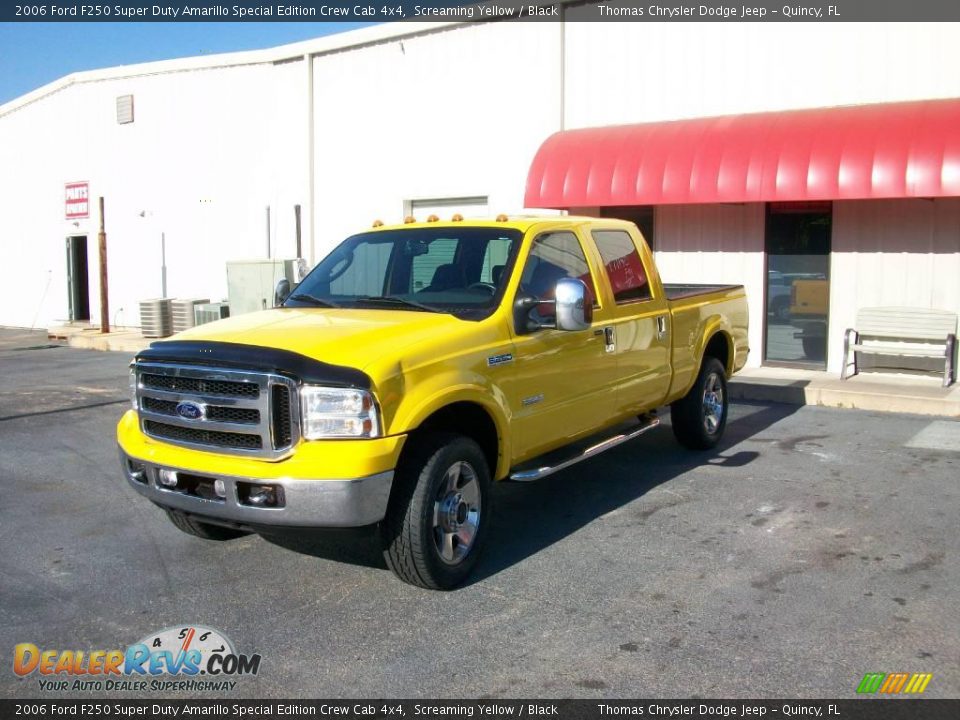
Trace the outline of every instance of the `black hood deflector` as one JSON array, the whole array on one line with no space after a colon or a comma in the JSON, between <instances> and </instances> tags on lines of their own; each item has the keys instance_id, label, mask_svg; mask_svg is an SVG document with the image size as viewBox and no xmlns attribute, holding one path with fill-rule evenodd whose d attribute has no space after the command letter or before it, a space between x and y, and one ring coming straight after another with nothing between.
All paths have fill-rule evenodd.
<instances>
[{"instance_id":1,"label":"black hood deflector","mask_svg":"<svg viewBox=\"0 0 960 720\"><path fill-rule=\"evenodd\" d=\"M235 369L256 370L291 376L305 383L370 389L372 385L370 377L358 369L325 363L291 351L251 345L208 341L182 341L172 340L153 342L150 347L137 354L137 361L167 363L177 363Z\"/></svg>"}]
</instances>

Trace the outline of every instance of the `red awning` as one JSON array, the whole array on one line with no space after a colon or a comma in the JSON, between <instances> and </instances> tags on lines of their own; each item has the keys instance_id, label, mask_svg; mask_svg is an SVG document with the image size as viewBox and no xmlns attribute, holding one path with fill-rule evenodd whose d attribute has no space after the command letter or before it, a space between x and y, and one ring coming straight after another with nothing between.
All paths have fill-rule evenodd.
<instances>
[{"instance_id":1,"label":"red awning","mask_svg":"<svg viewBox=\"0 0 960 720\"><path fill-rule=\"evenodd\" d=\"M563 131L548 138L537 152L527 179L525 203L527 207L556 208L639 205L960 196L960 99L950 99L753 114Z\"/></svg>"}]
</instances>

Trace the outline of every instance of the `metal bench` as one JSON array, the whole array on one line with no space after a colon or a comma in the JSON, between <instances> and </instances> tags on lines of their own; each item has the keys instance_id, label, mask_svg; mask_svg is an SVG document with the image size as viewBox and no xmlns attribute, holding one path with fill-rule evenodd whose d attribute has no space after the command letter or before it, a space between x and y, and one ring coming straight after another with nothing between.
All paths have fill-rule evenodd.
<instances>
[{"instance_id":1,"label":"metal bench","mask_svg":"<svg viewBox=\"0 0 960 720\"><path fill-rule=\"evenodd\" d=\"M943 386L948 386L956 380L954 360L956 343L957 313L942 310L902 307L882 307L878 308L863 308L858 311L856 328L847 329L844 338L844 352L841 381L858 373L857 354L865 354L930 358L943 358L945 362ZM851 352L852 356L853 373L848 374L847 370L851 364Z\"/></svg>"}]
</instances>

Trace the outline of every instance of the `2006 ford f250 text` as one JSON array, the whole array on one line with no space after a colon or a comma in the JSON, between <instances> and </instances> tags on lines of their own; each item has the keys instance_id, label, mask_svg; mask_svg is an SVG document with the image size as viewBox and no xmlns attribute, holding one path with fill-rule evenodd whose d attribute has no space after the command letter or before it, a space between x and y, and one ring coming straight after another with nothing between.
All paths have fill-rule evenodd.
<instances>
[{"instance_id":1,"label":"2006 ford f250 text","mask_svg":"<svg viewBox=\"0 0 960 720\"><path fill-rule=\"evenodd\" d=\"M662 284L649 248L632 222L567 216L493 221L451 221L382 226L348 238L328 256L276 308L197 327L138 353L130 373L133 406L117 426L121 463L130 486L166 511L177 528L202 538L221 539L276 529L365 526L378 523L385 561L402 580L428 588L452 588L468 576L491 524L491 481L538 479L657 426L656 408L670 404L673 432L681 444L698 450L713 447L723 434L727 413L726 378L744 365L747 355L747 304L742 286L672 286Z\"/></svg>"}]
</instances>

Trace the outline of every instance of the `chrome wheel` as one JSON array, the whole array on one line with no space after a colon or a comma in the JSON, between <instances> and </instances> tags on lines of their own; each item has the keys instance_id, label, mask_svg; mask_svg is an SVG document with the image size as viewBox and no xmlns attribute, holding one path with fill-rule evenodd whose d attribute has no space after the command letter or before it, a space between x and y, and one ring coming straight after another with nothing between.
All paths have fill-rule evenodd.
<instances>
[{"instance_id":1,"label":"chrome wheel","mask_svg":"<svg viewBox=\"0 0 960 720\"><path fill-rule=\"evenodd\" d=\"M703 405L703 420L704 428L708 435L716 434L722 423L724 414L724 393L723 384L718 374L714 372L709 374L704 384Z\"/></svg>"},{"instance_id":2,"label":"chrome wheel","mask_svg":"<svg viewBox=\"0 0 960 720\"><path fill-rule=\"evenodd\" d=\"M458 461L448 469L442 481L434 503L432 532L436 548L441 559L446 563L452 565L460 563L467 555L473 546L479 525L481 508L481 498L478 475L475 469L467 461Z\"/></svg>"}]
</instances>

